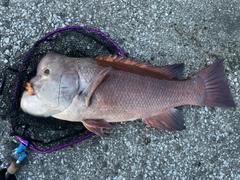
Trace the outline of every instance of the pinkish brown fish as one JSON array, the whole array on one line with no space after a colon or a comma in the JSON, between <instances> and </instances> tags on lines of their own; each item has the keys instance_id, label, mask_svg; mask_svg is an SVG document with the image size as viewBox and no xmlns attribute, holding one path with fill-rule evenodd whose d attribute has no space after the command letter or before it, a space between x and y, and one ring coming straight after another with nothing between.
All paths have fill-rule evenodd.
<instances>
[{"instance_id":1,"label":"pinkish brown fish","mask_svg":"<svg viewBox=\"0 0 240 180\"><path fill-rule=\"evenodd\" d=\"M137 62L120 57L104 56L100 56L96 58L73 58L50 52L45 55L38 65L36 76L31 79L27 86L27 90L23 93L21 101L21 109L27 113L37 116L51 116L63 120L78 122L82 122L85 127L90 131L101 136L103 135L102 128L112 128L111 122L130 121L140 119L148 125L158 128L168 130L181 130L185 129L182 112L174 107L186 105L209 106L235 107L224 72L223 65L223 60L219 60L210 66L190 78L183 80L179 80L183 73L183 64L179 64L162 67L154 67L141 62Z\"/></svg>"}]
</instances>

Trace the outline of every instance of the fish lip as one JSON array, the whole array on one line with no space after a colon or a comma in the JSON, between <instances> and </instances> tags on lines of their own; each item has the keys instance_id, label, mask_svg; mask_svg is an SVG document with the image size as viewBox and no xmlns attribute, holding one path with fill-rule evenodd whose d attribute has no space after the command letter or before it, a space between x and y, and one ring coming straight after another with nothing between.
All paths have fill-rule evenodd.
<instances>
[{"instance_id":1,"label":"fish lip","mask_svg":"<svg viewBox=\"0 0 240 180\"><path fill-rule=\"evenodd\" d=\"M29 95L32 96L36 95L35 91L33 87L33 84L31 82L27 82L26 85L26 90Z\"/></svg>"}]
</instances>

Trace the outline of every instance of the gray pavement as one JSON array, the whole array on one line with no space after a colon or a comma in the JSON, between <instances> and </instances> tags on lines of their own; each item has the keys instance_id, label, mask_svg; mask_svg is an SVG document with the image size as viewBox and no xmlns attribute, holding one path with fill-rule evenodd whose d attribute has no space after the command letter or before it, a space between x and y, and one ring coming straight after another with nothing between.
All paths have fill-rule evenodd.
<instances>
[{"instance_id":1,"label":"gray pavement","mask_svg":"<svg viewBox=\"0 0 240 180\"><path fill-rule=\"evenodd\" d=\"M0 67L7 66L14 66L16 63L15 59L28 50L33 44L37 40L48 32L60 27L71 25L82 25L98 29L107 34L118 43L130 57L148 62L154 65L164 65L185 62L185 77L191 76L213 62L218 58L224 58L225 69L233 96L237 105L237 109L230 109L203 107L185 106L181 108L184 115L187 129L180 132L165 132L149 127L138 121L122 123L118 123L115 129L109 131L112 136L103 138L94 137L75 145L50 154L43 155L31 152L27 162L17 174L19 180L77 180L82 179L125 180L142 179L146 180L163 179L175 180L188 179L230 179L235 180L240 179L240 126L239 122L240 112L240 64L240 0L204 0L200 1L194 0L130 0L115 1L111 0L106 1L98 0L82 0L78 2L73 0L56 1L44 0L0 0ZM12 150L17 146L18 142L15 138L9 136L9 123L1 120L0 131L0 168L7 167L11 161Z\"/></svg>"}]
</instances>

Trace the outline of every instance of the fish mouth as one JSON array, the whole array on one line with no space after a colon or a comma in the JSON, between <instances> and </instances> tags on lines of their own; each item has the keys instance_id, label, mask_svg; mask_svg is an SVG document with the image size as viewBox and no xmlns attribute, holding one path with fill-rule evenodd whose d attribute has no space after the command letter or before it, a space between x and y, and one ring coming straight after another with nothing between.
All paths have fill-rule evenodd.
<instances>
[{"instance_id":1,"label":"fish mouth","mask_svg":"<svg viewBox=\"0 0 240 180\"><path fill-rule=\"evenodd\" d=\"M33 83L27 82L26 85L26 90L30 96L34 96L35 95L34 90L32 84Z\"/></svg>"}]
</instances>

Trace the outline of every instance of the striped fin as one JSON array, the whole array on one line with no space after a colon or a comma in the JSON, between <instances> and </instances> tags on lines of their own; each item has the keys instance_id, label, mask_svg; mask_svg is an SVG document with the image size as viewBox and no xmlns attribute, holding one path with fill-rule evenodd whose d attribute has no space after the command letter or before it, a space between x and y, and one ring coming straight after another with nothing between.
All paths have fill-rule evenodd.
<instances>
[{"instance_id":1,"label":"striped fin","mask_svg":"<svg viewBox=\"0 0 240 180\"><path fill-rule=\"evenodd\" d=\"M179 79L181 78L183 74L184 64L177 64L160 67L155 67L148 64L144 62L140 62L129 59L131 58L126 58L115 56L108 55L104 56L99 56L95 58L100 66L112 67L113 69L120 70L137 74L144 76L148 76L160 79L165 79L169 80L174 79Z\"/></svg>"}]
</instances>

